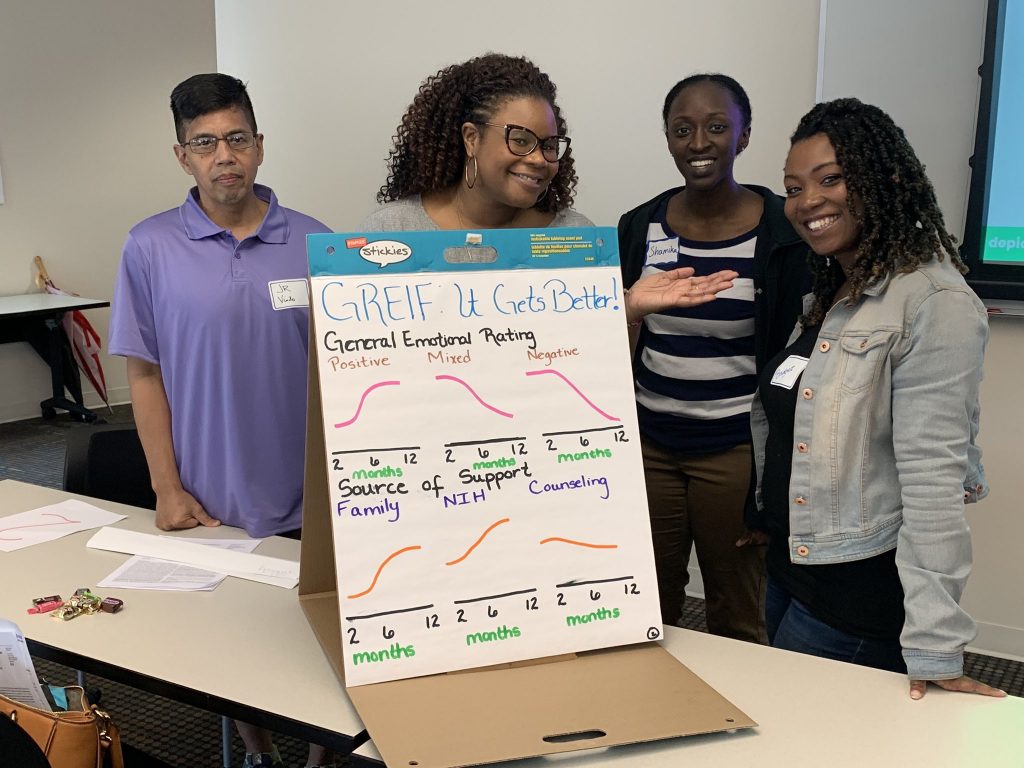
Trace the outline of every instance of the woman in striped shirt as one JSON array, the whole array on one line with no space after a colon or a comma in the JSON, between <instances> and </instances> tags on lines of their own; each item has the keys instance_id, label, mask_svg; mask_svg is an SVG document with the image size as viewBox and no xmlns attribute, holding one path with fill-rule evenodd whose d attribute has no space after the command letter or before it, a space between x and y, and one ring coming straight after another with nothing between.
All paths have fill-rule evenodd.
<instances>
[{"instance_id":1,"label":"woman in striped shirt","mask_svg":"<svg viewBox=\"0 0 1024 768\"><path fill-rule=\"evenodd\" d=\"M739 273L732 287L707 304L646 314L638 326L634 364L637 402L663 618L667 624L676 624L682 615L691 549L695 546L703 580L708 629L711 633L764 643L764 557L760 539L748 533L742 520L751 481L750 406L759 368L784 345L802 309L802 295L808 291L807 250L784 217L782 199L766 188L739 184L732 173L735 159L747 147L751 132L751 107L746 92L733 78L718 74L698 74L680 81L667 95L662 111L668 146L686 185L669 190L622 216L618 227L625 285L678 267L690 267L700 276L728 269Z\"/></svg>"}]
</instances>

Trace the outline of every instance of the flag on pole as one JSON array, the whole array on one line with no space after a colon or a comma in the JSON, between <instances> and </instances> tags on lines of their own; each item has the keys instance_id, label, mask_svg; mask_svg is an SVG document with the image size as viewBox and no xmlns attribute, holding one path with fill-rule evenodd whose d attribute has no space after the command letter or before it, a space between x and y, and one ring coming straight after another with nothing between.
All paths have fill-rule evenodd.
<instances>
[{"instance_id":1,"label":"flag on pole","mask_svg":"<svg viewBox=\"0 0 1024 768\"><path fill-rule=\"evenodd\" d=\"M109 408L109 403L103 370L100 362L101 338L80 310L65 312L62 318L62 326L70 343L74 358L79 368L86 377L98 395ZM34 261L38 271L37 284L51 294L77 296L55 286L48 274L41 257L35 256Z\"/></svg>"}]
</instances>

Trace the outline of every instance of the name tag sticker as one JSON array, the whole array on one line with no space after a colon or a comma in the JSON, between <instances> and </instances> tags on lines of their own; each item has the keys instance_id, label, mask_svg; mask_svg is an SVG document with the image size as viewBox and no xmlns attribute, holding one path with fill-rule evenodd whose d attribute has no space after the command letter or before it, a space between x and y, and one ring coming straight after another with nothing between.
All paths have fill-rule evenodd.
<instances>
[{"instance_id":1,"label":"name tag sticker","mask_svg":"<svg viewBox=\"0 0 1024 768\"><path fill-rule=\"evenodd\" d=\"M273 309L278 310L306 307L309 305L307 284L305 280L283 280L281 281L272 281L268 283Z\"/></svg>"},{"instance_id":2,"label":"name tag sticker","mask_svg":"<svg viewBox=\"0 0 1024 768\"><path fill-rule=\"evenodd\" d=\"M802 296L802 310L803 314L808 314L811 310L813 306L815 297L813 293L807 293Z\"/></svg>"},{"instance_id":3,"label":"name tag sticker","mask_svg":"<svg viewBox=\"0 0 1024 768\"><path fill-rule=\"evenodd\" d=\"M795 355L791 355L779 365L772 377L771 385L791 389L795 385L808 362L808 358Z\"/></svg>"},{"instance_id":4,"label":"name tag sticker","mask_svg":"<svg viewBox=\"0 0 1024 768\"><path fill-rule=\"evenodd\" d=\"M652 241L648 242L645 265L666 264L678 262L678 238L667 238L667 239Z\"/></svg>"}]
</instances>

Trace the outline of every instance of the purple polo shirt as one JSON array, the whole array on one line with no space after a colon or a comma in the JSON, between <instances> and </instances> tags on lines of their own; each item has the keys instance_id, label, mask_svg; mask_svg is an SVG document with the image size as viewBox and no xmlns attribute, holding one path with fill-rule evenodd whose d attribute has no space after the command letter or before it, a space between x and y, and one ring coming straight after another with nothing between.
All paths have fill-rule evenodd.
<instances>
[{"instance_id":1,"label":"purple polo shirt","mask_svg":"<svg viewBox=\"0 0 1024 768\"><path fill-rule=\"evenodd\" d=\"M130 231L124 249L112 306L109 346L110 354L140 358L160 366L172 417L172 438L182 484L212 516L226 524L243 528L257 538L301 527L306 403L308 310L298 285L281 281L304 280L308 273L305 234L331 231L319 221L279 205L271 189L257 184L254 192L270 206L257 232L239 243L230 232L213 223L200 208L194 187L182 206L144 220Z\"/></svg>"}]
</instances>

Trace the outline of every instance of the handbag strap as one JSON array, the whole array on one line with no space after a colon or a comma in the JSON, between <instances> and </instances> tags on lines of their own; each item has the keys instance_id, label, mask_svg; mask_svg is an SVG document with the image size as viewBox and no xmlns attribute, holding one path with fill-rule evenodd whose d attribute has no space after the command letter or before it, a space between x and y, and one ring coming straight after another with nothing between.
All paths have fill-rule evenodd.
<instances>
[{"instance_id":1,"label":"handbag strap","mask_svg":"<svg viewBox=\"0 0 1024 768\"><path fill-rule=\"evenodd\" d=\"M119 733L119 729L106 712L93 705L91 708L96 717L97 726L102 756L101 766L97 768L124 768L123 757Z\"/></svg>"}]
</instances>

